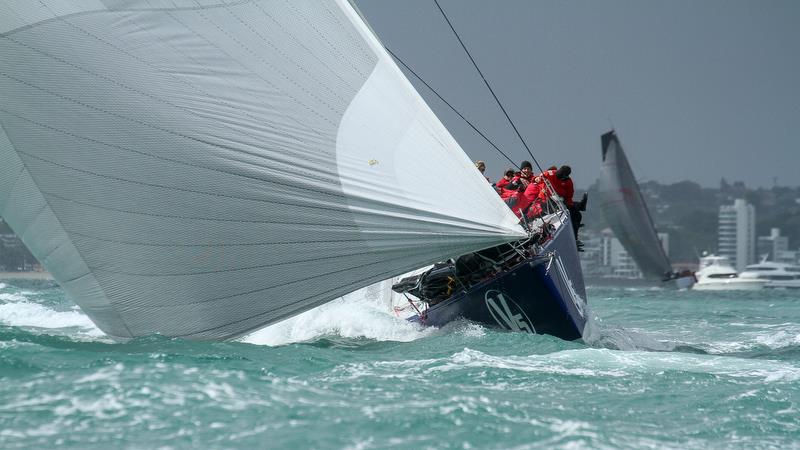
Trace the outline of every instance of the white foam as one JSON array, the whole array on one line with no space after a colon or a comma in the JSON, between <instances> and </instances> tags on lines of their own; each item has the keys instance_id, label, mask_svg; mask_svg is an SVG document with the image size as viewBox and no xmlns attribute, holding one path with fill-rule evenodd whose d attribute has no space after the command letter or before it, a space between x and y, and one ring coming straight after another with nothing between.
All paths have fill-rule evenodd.
<instances>
[{"instance_id":1,"label":"white foam","mask_svg":"<svg viewBox=\"0 0 800 450\"><path fill-rule=\"evenodd\" d=\"M348 338L366 338L381 341L392 341L409 342L431 334L436 329L423 327L417 324L411 323L391 312L391 292L385 282L381 288L382 292L378 291L377 285L362 289L339 299L248 335L241 341L254 344L275 346L298 342L307 342L327 336L338 336Z\"/></svg>"},{"instance_id":2,"label":"white foam","mask_svg":"<svg viewBox=\"0 0 800 450\"><path fill-rule=\"evenodd\" d=\"M57 329L78 327L91 334L103 335L103 334L92 322L88 317L76 308L68 311L57 311L38 304L26 301L18 301L13 303L0 304L0 323L11 326L22 327L33 327L49 329Z\"/></svg>"},{"instance_id":3,"label":"white foam","mask_svg":"<svg viewBox=\"0 0 800 450\"><path fill-rule=\"evenodd\" d=\"M0 289L6 288L7 286L6 284L2 283L0 283Z\"/></svg>"},{"instance_id":4,"label":"white foam","mask_svg":"<svg viewBox=\"0 0 800 450\"><path fill-rule=\"evenodd\" d=\"M0 295L0 301L13 302L27 301L29 299L20 293L3 293L1 294Z\"/></svg>"},{"instance_id":5,"label":"white foam","mask_svg":"<svg viewBox=\"0 0 800 450\"><path fill-rule=\"evenodd\" d=\"M768 347L772 349L778 349L787 347L800 345L800 332L795 329L793 330L780 330L776 332L764 333L759 333L755 338L757 343Z\"/></svg>"},{"instance_id":6,"label":"white foam","mask_svg":"<svg viewBox=\"0 0 800 450\"><path fill-rule=\"evenodd\" d=\"M723 356L700 355L672 352L625 351L591 348L567 350L541 355L519 356L493 356L474 349L466 349L434 363L426 362L426 371L439 372L448 372L469 367L490 368L528 372L546 373L573 376L602 377L624 377L634 375L660 374L667 371L711 374L736 378L756 378L766 383L795 382L800 379L800 368L788 363L777 361L753 360Z\"/></svg>"},{"instance_id":7,"label":"white foam","mask_svg":"<svg viewBox=\"0 0 800 450\"><path fill-rule=\"evenodd\" d=\"M583 341L588 345L592 347L606 348L630 351L637 350L645 350L668 351L674 349L675 345L661 341L643 332L617 327L610 327L604 326L600 317L594 314L590 306L587 305L586 315L587 319L584 329L583 336Z\"/></svg>"}]
</instances>

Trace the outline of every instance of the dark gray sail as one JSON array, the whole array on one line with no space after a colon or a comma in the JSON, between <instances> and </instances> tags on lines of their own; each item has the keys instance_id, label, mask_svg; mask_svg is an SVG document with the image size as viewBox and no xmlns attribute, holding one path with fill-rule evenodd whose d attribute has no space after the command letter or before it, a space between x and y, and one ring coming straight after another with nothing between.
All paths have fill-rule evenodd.
<instances>
[{"instance_id":1,"label":"dark gray sail","mask_svg":"<svg viewBox=\"0 0 800 450\"><path fill-rule=\"evenodd\" d=\"M637 264L645 277L649 279L660 280L672 272L671 265L662 247L653 222L631 168L615 132L612 130L602 135L602 165L598 184L601 201L601 208L605 218L616 236Z\"/></svg>"}]
</instances>

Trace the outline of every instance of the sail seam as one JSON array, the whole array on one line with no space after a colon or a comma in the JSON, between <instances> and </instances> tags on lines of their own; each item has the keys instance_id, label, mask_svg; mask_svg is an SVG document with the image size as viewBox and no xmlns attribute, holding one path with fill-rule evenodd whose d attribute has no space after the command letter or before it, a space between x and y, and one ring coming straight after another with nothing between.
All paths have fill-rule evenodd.
<instances>
[{"instance_id":1,"label":"sail seam","mask_svg":"<svg viewBox=\"0 0 800 450\"><path fill-rule=\"evenodd\" d=\"M345 194L338 194L279 182L272 180L266 180L254 177L222 171L171 159L149 154L115 145L102 142L88 137L80 136L42 124L0 108L1 111L47 129L77 138L82 139L154 158L192 167L196 167L247 179L289 187L295 190L300 189L330 196L334 198L343 198ZM53 165L77 172L91 175L101 178L141 185L160 188L182 192L187 192L223 198L252 201L269 204L284 204L282 203L264 199L240 197L176 187L144 182L105 175L69 166L23 151L18 151L18 153ZM398 212L412 212L417 211L411 208L387 203ZM314 206L313 209L327 210L338 212L350 211L323 206ZM464 228L467 224L484 225L480 223L464 219L460 222ZM432 218L448 218L450 217L430 212ZM406 218L406 220L423 220L418 218ZM385 217L386 213L379 216ZM426 223L432 221L426 219Z\"/></svg>"},{"instance_id":2,"label":"sail seam","mask_svg":"<svg viewBox=\"0 0 800 450\"><path fill-rule=\"evenodd\" d=\"M291 188L295 190L300 189L330 196L334 198L344 198L344 194L338 191L325 191L304 186L296 185L240 174L169 158L101 141L90 137L82 136L47 125L19 115L0 107L1 111L46 129L79 139L137 154L159 160L186 166L198 168L250 180L275 184ZM76 171L91 174L100 177L133 183L166 188L181 191L193 192L222 197L238 199L249 199L244 197L227 196L222 194L205 192L146 183L103 175L65 165L25 152L20 153L62 167ZM197 139L196 141L215 148L234 150L227 147ZM249 200L259 201L257 198ZM1 71L0 75L4 75Z\"/></svg>"},{"instance_id":3,"label":"sail seam","mask_svg":"<svg viewBox=\"0 0 800 450\"><path fill-rule=\"evenodd\" d=\"M220 48L219 46L194 30L185 23L167 11L167 13L170 17L189 31L195 36L203 40L209 45L228 57L232 61L236 62L239 66L274 88L296 102L314 115L319 115L317 112L297 99L281 90L274 84L268 80L257 74L239 62L228 53ZM298 121L295 117L287 116L288 119L297 125L322 139L326 139L326 137L321 134L314 128L308 124ZM317 149L320 151L327 154L331 154L321 149ZM332 122L331 124L335 126Z\"/></svg>"},{"instance_id":4,"label":"sail seam","mask_svg":"<svg viewBox=\"0 0 800 450\"><path fill-rule=\"evenodd\" d=\"M323 4L322 7L325 11L337 24L341 29L346 30L348 36L352 42L357 42L357 38L350 33L350 31L354 30L358 31L354 27L352 23L347 26L343 24L330 8ZM359 50L361 50L364 57L368 59L377 59L379 55L367 53L363 47L358 46ZM358 17L361 18L362 22L366 25L366 20L356 11ZM377 40L377 35L373 32L373 37ZM348 4L352 9L353 5ZM292 0L285 0L290 1Z\"/></svg>"},{"instance_id":5,"label":"sail seam","mask_svg":"<svg viewBox=\"0 0 800 450\"><path fill-rule=\"evenodd\" d=\"M385 249L370 249L354 253L340 254L329 256L315 256L311 258L292 260L284 260L277 263L265 264L252 266L229 268L222 270L210 270L191 272L177 272L173 273L165 272L152 273L142 272L131 272L120 270L112 270L100 268L90 268L94 271L120 275L148 277L152 278L167 277L182 277L200 275L205 275L241 272L267 268L272 267L304 263L313 261L326 260L345 258L363 255L370 255L379 256L387 251ZM395 251L403 250L403 248L399 248ZM371 261L368 265L374 264Z\"/></svg>"},{"instance_id":6,"label":"sail seam","mask_svg":"<svg viewBox=\"0 0 800 450\"><path fill-rule=\"evenodd\" d=\"M43 263L54 253L65 245L70 243L70 242L69 238L63 242L59 244L45 255L42 256L41 261Z\"/></svg>"},{"instance_id":7,"label":"sail seam","mask_svg":"<svg viewBox=\"0 0 800 450\"><path fill-rule=\"evenodd\" d=\"M339 274L349 271L363 268L376 263L372 261L367 263L342 269L315 275L295 280L268 286L228 295L202 300L184 303L180 303L181 306L198 305L254 294L311 280L321 277ZM442 252L431 256L430 261L434 261L442 258L444 254L448 253L457 249L464 249L464 246L458 245L441 247ZM172 307L175 305L149 305L147 309L163 309ZM380 261L398 261L409 258L407 253L402 256L388 259L383 259ZM397 270L392 270L360 280L361 281L383 275L392 272L397 272ZM281 305L281 308L301 302L304 299L301 299ZM107 273L115 273L110 271L104 271Z\"/></svg>"},{"instance_id":8,"label":"sail seam","mask_svg":"<svg viewBox=\"0 0 800 450\"><path fill-rule=\"evenodd\" d=\"M179 335L179 337L189 336L216 330L224 328L231 325L253 319L293 306L298 303L323 294L308 296L298 300L282 305L274 310L262 313L239 320L218 326L187 334ZM379 273L341 286L341 290L367 282L371 280L377 280L383 277L387 277L399 272L392 270ZM291 311L272 318L272 321L275 322L287 317L293 316L295 312ZM246 334L250 331L265 326L262 324L251 327L250 330L239 333L238 336ZM326 302L328 300L324 298L314 304L308 306L307 310ZM409 266L404 269L409 269Z\"/></svg>"},{"instance_id":9,"label":"sail seam","mask_svg":"<svg viewBox=\"0 0 800 450\"><path fill-rule=\"evenodd\" d=\"M285 80L292 84L312 98L329 109L331 112L338 113L337 109L308 90L271 64L256 52L245 45L217 24L204 15L201 11L196 12L218 30L225 35L233 42L239 45L239 47L266 65L272 68L275 72L280 74ZM338 124L319 113L313 108L296 98L285 92L282 93L288 97L291 98L304 107L310 112L322 120L335 127ZM259 78L272 85L277 89L281 90L273 84L259 76Z\"/></svg>"},{"instance_id":10,"label":"sail seam","mask_svg":"<svg viewBox=\"0 0 800 450\"><path fill-rule=\"evenodd\" d=\"M274 17L263 9L260 4L254 2L253 6L260 10L264 16L270 20L299 46L306 50L307 53L313 57L331 73L350 89L357 92L357 87L352 85L320 58L295 35L288 30ZM353 70L360 75L362 79L366 77L349 59L344 58ZM311 24L309 25L323 41L325 39L318 29ZM330 43L326 40L329 45L330 48ZM334 49L335 51L339 49Z\"/></svg>"},{"instance_id":11,"label":"sail seam","mask_svg":"<svg viewBox=\"0 0 800 450\"><path fill-rule=\"evenodd\" d=\"M174 80L205 96L206 99L211 100L216 104L224 106L245 116L262 125L270 125L242 108L238 107L230 102L214 96L203 88L180 77L174 75L136 56L132 53L119 48L115 46L111 46L142 63L152 68L161 74L165 74ZM169 40L160 41L176 52L199 66L202 65L194 58L173 45ZM269 131L282 136L293 142L301 142L299 139L273 126ZM140 32L146 33L157 39L150 30L140 27L136 19L132 18L130 22L137 26ZM172 106L188 112L198 118L200 116L195 112L177 105L169 104ZM233 127L222 121L217 121L217 123L222 125L229 130L234 131ZM256 136L248 131L244 134L255 140L259 140ZM92 35L92 36L110 46L111 44ZM167 14L171 19L176 20L171 14ZM293 119L296 124L303 125Z\"/></svg>"},{"instance_id":12,"label":"sail seam","mask_svg":"<svg viewBox=\"0 0 800 450\"><path fill-rule=\"evenodd\" d=\"M58 15L40 1L39 3L52 13L53 17L28 24L0 33L0 37L3 37L42 25L51 22L74 17L85 16L97 14L119 12L147 12L170 11L183 11L206 10L216 9L228 6L235 6L250 3L256 3L260 0L240 0L229 4L221 3L210 5L201 5L188 7L154 8L117 8L111 9L107 8L82 11L66 14Z\"/></svg>"},{"instance_id":13,"label":"sail seam","mask_svg":"<svg viewBox=\"0 0 800 450\"><path fill-rule=\"evenodd\" d=\"M316 278L338 274L370 266L379 261L383 262L388 261L396 261L408 258L409 256L407 253L402 256L388 259L381 259L356 266L351 266L344 269L323 273L291 281L281 283L224 296L179 304L183 306L204 304L262 292L299 283L308 281ZM460 246L453 246L441 247L442 253L436 253L434 260L440 258L446 253L445 249L462 249L465 247ZM175 305L149 305L147 309L167 309ZM107 273L116 273L112 271L107 271L100 269L93 270L103 271ZM290 305L303 300L292 302L285 305ZM172 276L174 278L179 276Z\"/></svg>"},{"instance_id":14,"label":"sail seam","mask_svg":"<svg viewBox=\"0 0 800 450\"><path fill-rule=\"evenodd\" d=\"M266 39L265 39L263 35L253 28L228 8L224 9L245 27L261 39L264 43L272 48L278 53L285 58L286 61L291 63L310 78L323 87L344 105L348 103L342 96L337 93L328 85L324 83L299 64L293 59L288 56L288 55ZM272 64L271 67L275 68L277 72L281 73L288 81L289 77L279 71ZM315 96L314 97L319 101L327 105L323 100ZM328 107L334 112L338 112L332 106ZM305 92L313 96L310 92L304 89ZM267 63L262 57L258 57L264 62ZM251 50L247 50L254 54L256 53ZM300 88L299 84L294 84Z\"/></svg>"},{"instance_id":15,"label":"sail seam","mask_svg":"<svg viewBox=\"0 0 800 450\"><path fill-rule=\"evenodd\" d=\"M38 53L103 80L107 81L135 93L165 104L192 115L198 117L196 113L188 109L166 101L162 99L121 83L117 81L74 64L56 56L30 46L9 36L0 36ZM79 31L152 68L158 72L164 72L153 65L68 21L58 17L64 23ZM171 134L184 137L188 139L193 139L189 136L175 132L131 118L114 113L82 103L68 97L61 97L67 100L72 100L79 104L125 120L130 120L145 126L151 127ZM280 89L274 84L240 64L240 66L271 86L284 95L305 107L308 111L335 126L335 124L318 113L313 109L299 100ZM210 45L226 55L233 61L234 59L226 52L168 12L167 14L174 20L196 36L204 40ZM326 139L312 127L292 117L287 118L294 123L321 138ZM193 87L204 94L199 88L184 81L188 86ZM25 83L11 76L5 75L19 82ZM59 95L52 92L42 89L52 95ZM317 149L323 153L330 154L322 149ZM170 75L171 79L180 80L180 79ZM291 81L286 75L282 74L286 79ZM39 88L32 84L27 84L32 87ZM203 16L207 21L211 22L207 17ZM255 136L247 135L255 139ZM279 134L286 135L280 131ZM259 121L254 116L254 120ZM229 125L224 125L229 129Z\"/></svg>"},{"instance_id":16,"label":"sail seam","mask_svg":"<svg viewBox=\"0 0 800 450\"><path fill-rule=\"evenodd\" d=\"M35 187L41 193L41 191L36 180L28 169L23 158L19 158L24 168L23 170L27 172L28 176ZM63 231L67 240L71 241L68 230L64 226L56 215L53 213L53 218L58 227ZM75 246L73 246L78 256L85 267L90 270L90 272L81 276L93 275L85 258L79 249ZM6 135L12 148L17 154L21 153L16 147L13 142L12 139L5 130L5 126L0 121L0 127ZM115 311L117 318L130 336L134 336L118 311ZM105 298L109 305L113 307L110 299L107 295L97 279L93 277L102 294L102 297ZM43 195L41 195L42 200L48 208L52 211L52 207L49 203L48 199Z\"/></svg>"},{"instance_id":17,"label":"sail seam","mask_svg":"<svg viewBox=\"0 0 800 450\"><path fill-rule=\"evenodd\" d=\"M313 23L309 18L293 5L291 0L286 0L285 2L287 6L293 10L297 15L301 17L306 24L311 27L324 42L326 42L327 46L333 50L333 52L337 54L339 58L348 61L349 65L360 75L363 80L367 75L360 70L337 48L330 41Z\"/></svg>"},{"instance_id":18,"label":"sail seam","mask_svg":"<svg viewBox=\"0 0 800 450\"><path fill-rule=\"evenodd\" d=\"M47 57L127 90L155 101L172 107L199 118L195 112L139 90L121 83L108 77L94 72L24 43L11 37L6 36L5 38L15 43ZM202 142L198 139L185 134L163 128L137 119L96 107L64 95L62 95L31 83L27 82L8 74L0 72L3 75L20 83L77 104L121 119L126 120L176 136L195 141ZM129 56L146 65L149 64L101 39L70 23L65 22L84 33ZM322 116L309 107L290 95L282 91L273 84L259 76L258 78L266 82L319 117L335 126L335 124ZM324 139L321 135L308 125L296 121L296 119L291 119L297 124ZM202 38L195 32L187 27L194 34ZM162 71L154 67L160 74ZM215 46L221 52L225 52ZM178 22L185 26L182 22Z\"/></svg>"},{"instance_id":19,"label":"sail seam","mask_svg":"<svg viewBox=\"0 0 800 450\"><path fill-rule=\"evenodd\" d=\"M311 240L299 241L271 242L241 243L219 244L166 244L146 242L139 242L119 240L115 239L103 238L73 231L72 234L86 238L102 242L126 245L161 247L165 248L170 247L184 248L199 247L217 248L236 247L249 247L260 246L283 245L314 244L337 244L344 243L363 242L363 239L341 239L335 240L327 239L323 241L315 241ZM391 235L386 240L399 239L399 233L393 233L388 231L384 234ZM437 236L442 233L423 233L419 232L413 234L424 236ZM478 238L485 238L486 235L471 236ZM369 233L374 237L376 233ZM462 234L457 237L464 237ZM402 233L407 235L409 233Z\"/></svg>"},{"instance_id":20,"label":"sail seam","mask_svg":"<svg viewBox=\"0 0 800 450\"><path fill-rule=\"evenodd\" d=\"M21 179L22 175L25 172L24 163L22 167L18 172L14 181L10 186L9 191L8 189L8 194L0 205L0 212L4 212L5 210L6 203L16 185L19 181ZM2 128L2 124L0 124L0 128ZM2 215L0 213L0 218ZM10 143L10 137L9 140Z\"/></svg>"}]
</instances>

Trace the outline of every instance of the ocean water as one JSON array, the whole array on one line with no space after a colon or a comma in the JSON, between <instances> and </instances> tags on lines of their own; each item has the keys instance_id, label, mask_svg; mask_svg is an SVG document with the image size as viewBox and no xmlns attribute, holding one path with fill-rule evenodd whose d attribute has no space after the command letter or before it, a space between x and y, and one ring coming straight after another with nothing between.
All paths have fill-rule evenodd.
<instances>
[{"instance_id":1,"label":"ocean water","mask_svg":"<svg viewBox=\"0 0 800 450\"><path fill-rule=\"evenodd\" d=\"M499 331L464 321L439 329L420 328L397 317L381 301L353 295L254 334L238 342L204 343L149 337L122 344L108 340L51 282L0 282L0 448L395 448L595 448L800 449L800 292L780 291L713 293L654 289L588 288L592 319L586 342L567 342L552 337Z\"/></svg>"}]
</instances>

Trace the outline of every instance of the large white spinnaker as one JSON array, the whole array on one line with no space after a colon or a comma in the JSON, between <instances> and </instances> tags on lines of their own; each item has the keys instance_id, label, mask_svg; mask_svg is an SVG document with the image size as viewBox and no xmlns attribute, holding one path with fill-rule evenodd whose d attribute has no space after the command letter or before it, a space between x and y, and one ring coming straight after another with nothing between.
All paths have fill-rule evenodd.
<instances>
[{"instance_id":1,"label":"large white spinnaker","mask_svg":"<svg viewBox=\"0 0 800 450\"><path fill-rule=\"evenodd\" d=\"M237 1L156 0L138 1L1 0L0 13L0 214L69 294L104 332L121 339L156 333L199 339L227 339L291 316L366 285L438 260L524 236L514 217L408 82L347 0L291 0Z\"/></svg>"}]
</instances>

